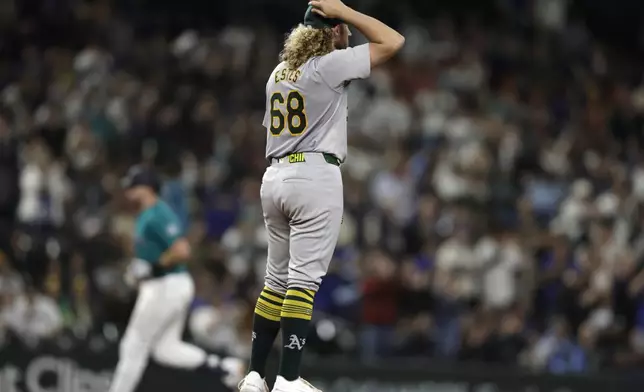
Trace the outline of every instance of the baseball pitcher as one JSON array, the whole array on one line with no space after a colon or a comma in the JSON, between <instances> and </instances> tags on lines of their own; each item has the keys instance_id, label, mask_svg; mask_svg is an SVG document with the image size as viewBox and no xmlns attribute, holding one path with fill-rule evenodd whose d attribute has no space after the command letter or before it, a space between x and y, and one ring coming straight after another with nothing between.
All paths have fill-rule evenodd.
<instances>
[{"instance_id":1,"label":"baseball pitcher","mask_svg":"<svg viewBox=\"0 0 644 392\"><path fill-rule=\"evenodd\" d=\"M382 64L396 53L404 44L404 37L378 20L353 10L338 0L315 0L310 2L302 24L293 29L285 41L280 63L271 74L266 85L266 110L263 124L267 130L266 156L271 165L265 172L261 189L261 199L269 243L265 286L257 301L254 320L251 362L249 372L239 386L240 392L268 392L264 379L267 359L278 332L282 331L282 348L279 372L272 392L309 392L318 390L300 377L300 364L312 315L316 291L326 273L338 239L343 212L343 185L339 166L344 162L347 152L347 88L350 80L367 78L372 68ZM369 44L348 48L349 32L348 24L354 26L369 40Z\"/></svg>"},{"instance_id":2,"label":"baseball pitcher","mask_svg":"<svg viewBox=\"0 0 644 392\"><path fill-rule=\"evenodd\" d=\"M214 355L208 355L204 350L182 341L184 322L194 294L194 285L185 264L190 255L190 246L182 234L181 223L170 207L157 197L161 182L152 171L139 167L133 167L124 181L127 198L138 205L140 212L136 220L135 245L135 258L129 265L126 277L129 283L138 285L138 297L125 334L120 345L120 356L111 387L109 392L134 392L147 364L150 355L161 364L182 369L196 369L201 367L223 373L225 384L232 388L244 374L241 362L234 358L222 359Z\"/></svg>"}]
</instances>

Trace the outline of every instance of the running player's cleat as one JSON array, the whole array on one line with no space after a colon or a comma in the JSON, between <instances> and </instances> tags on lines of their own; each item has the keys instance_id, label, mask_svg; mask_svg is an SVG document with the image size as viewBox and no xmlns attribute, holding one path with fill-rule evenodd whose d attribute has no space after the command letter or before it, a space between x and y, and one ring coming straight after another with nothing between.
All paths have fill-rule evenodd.
<instances>
[{"instance_id":1,"label":"running player's cleat","mask_svg":"<svg viewBox=\"0 0 644 392\"><path fill-rule=\"evenodd\" d=\"M256 372L252 371L242 380L239 383L238 388L240 392L269 392L268 386L263 378Z\"/></svg>"},{"instance_id":2,"label":"running player's cleat","mask_svg":"<svg viewBox=\"0 0 644 392\"><path fill-rule=\"evenodd\" d=\"M304 379L300 378L294 381L288 381L282 377L278 375L272 392L323 392L316 388Z\"/></svg>"}]
</instances>

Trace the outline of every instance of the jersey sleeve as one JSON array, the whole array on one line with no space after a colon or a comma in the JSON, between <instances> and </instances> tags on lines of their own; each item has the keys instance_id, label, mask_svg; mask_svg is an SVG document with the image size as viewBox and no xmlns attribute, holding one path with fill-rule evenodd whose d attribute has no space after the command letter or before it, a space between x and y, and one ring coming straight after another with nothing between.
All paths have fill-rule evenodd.
<instances>
[{"instance_id":1,"label":"jersey sleeve","mask_svg":"<svg viewBox=\"0 0 644 392\"><path fill-rule=\"evenodd\" d=\"M369 44L364 44L358 46L340 50L336 50L324 56L320 57L317 66L317 71L321 79L331 87L335 89L344 84L345 82L356 79L363 79L369 77L371 70Z\"/></svg>"},{"instance_id":2,"label":"jersey sleeve","mask_svg":"<svg viewBox=\"0 0 644 392\"><path fill-rule=\"evenodd\" d=\"M265 111L262 123L263 127L268 129L270 126L271 119L270 118L270 112L271 108L270 108L268 100L267 100L266 104ZM274 75L276 71L277 67L271 74L267 82L265 88L266 96L268 99L269 92L272 86L272 82L274 79Z\"/></svg>"},{"instance_id":3,"label":"jersey sleeve","mask_svg":"<svg viewBox=\"0 0 644 392\"><path fill-rule=\"evenodd\" d=\"M181 224L178 217L173 214L164 214L163 216L159 216L150 227L154 234L162 243L165 248L170 248L174 242L183 236L183 233L181 228Z\"/></svg>"},{"instance_id":4,"label":"jersey sleeve","mask_svg":"<svg viewBox=\"0 0 644 392\"><path fill-rule=\"evenodd\" d=\"M263 119L262 124L264 128L269 128L270 124L269 111L271 109L267 108L265 111Z\"/></svg>"}]
</instances>

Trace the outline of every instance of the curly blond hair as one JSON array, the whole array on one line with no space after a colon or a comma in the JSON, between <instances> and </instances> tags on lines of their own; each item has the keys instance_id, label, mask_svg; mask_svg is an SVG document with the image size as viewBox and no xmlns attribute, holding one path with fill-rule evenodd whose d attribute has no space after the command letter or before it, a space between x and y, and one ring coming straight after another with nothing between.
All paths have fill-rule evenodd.
<instances>
[{"instance_id":1,"label":"curly blond hair","mask_svg":"<svg viewBox=\"0 0 644 392\"><path fill-rule=\"evenodd\" d=\"M280 55L280 61L285 62L289 69L297 69L312 57L322 56L334 51L333 32L331 28L318 29L300 24L291 31L285 40L284 47Z\"/></svg>"}]
</instances>

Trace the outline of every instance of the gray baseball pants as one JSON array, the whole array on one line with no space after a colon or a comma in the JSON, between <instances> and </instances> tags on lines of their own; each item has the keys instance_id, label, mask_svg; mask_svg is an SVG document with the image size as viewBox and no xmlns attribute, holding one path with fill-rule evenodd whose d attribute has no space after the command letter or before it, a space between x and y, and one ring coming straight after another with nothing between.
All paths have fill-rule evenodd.
<instances>
[{"instance_id":1,"label":"gray baseball pants","mask_svg":"<svg viewBox=\"0 0 644 392\"><path fill-rule=\"evenodd\" d=\"M326 274L335 249L339 234L343 215L343 185L339 166L328 163L322 153L298 153L274 161L264 174L261 189L261 200L265 224L268 236L268 247L267 268L265 282L266 286L280 293L285 293L290 286L317 291L322 279Z\"/></svg>"}]
</instances>

